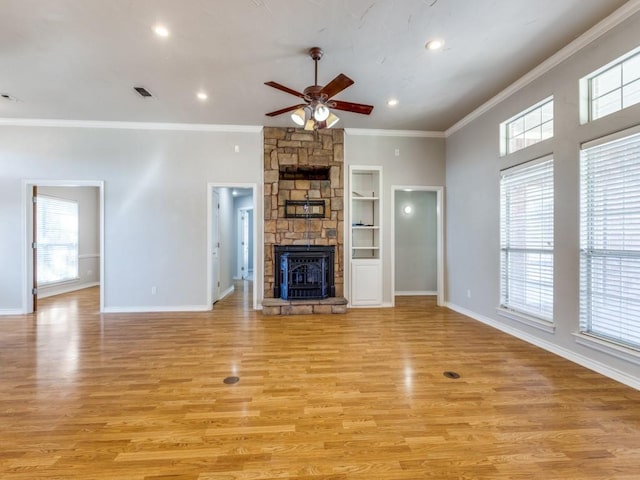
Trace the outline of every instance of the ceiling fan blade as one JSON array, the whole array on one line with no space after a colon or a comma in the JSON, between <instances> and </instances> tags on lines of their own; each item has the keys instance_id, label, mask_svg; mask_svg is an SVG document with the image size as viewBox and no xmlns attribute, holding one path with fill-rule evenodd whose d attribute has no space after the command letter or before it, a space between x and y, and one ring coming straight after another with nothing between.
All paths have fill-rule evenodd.
<instances>
[{"instance_id":1,"label":"ceiling fan blade","mask_svg":"<svg viewBox=\"0 0 640 480\"><path fill-rule=\"evenodd\" d=\"M372 111L374 107L372 105L368 105L334 100L330 102L332 104L331 108L338 110L353 112L355 113L369 115Z\"/></svg>"},{"instance_id":2,"label":"ceiling fan blade","mask_svg":"<svg viewBox=\"0 0 640 480\"><path fill-rule=\"evenodd\" d=\"M322 95L327 95L327 98L330 98L339 93L343 90L355 83L352 79L341 73L325 86L318 92Z\"/></svg>"},{"instance_id":3,"label":"ceiling fan blade","mask_svg":"<svg viewBox=\"0 0 640 480\"><path fill-rule=\"evenodd\" d=\"M265 85L267 85L277 89L298 97L300 98L304 98L303 94L294 90L282 85L275 82L269 81L270 82L265 82Z\"/></svg>"},{"instance_id":4,"label":"ceiling fan blade","mask_svg":"<svg viewBox=\"0 0 640 480\"><path fill-rule=\"evenodd\" d=\"M298 104L300 105L296 105L288 107L275 111L267 113L266 112L266 116L274 117L275 116L304 107L307 105L305 104Z\"/></svg>"}]
</instances>

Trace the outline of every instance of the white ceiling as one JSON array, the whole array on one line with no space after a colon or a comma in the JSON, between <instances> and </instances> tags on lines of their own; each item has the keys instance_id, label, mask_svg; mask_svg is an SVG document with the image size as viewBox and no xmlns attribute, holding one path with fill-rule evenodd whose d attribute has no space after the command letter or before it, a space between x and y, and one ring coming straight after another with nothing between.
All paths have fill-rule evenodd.
<instances>
[{"instance_id":1,"label":"white ceiling","mask_svg":"<svg viewBox=\"0 0 640 480\"><path fill-rule=\"evenodd\" d=\"M443 131L621 6L626 0L167 0L0 0L0 94L9 94L18 101L0 101L0 118L25 118L222 124L239 125L294 126L287 114L270 119L264 113L299 103L300 99L264 85L264 81L275 81L300 92L313 83L313 62L306 53L311 46L321 46L326 54L319 64L319 83L323 85L342 72L356 82L334 99L375 105L370 117L341 111L338 127ZM432 53L424 48L425 43L436 36L446 41L444 50ZM166 40L156 36L151 28L160 21L172 32ZM156 96L152 99L141 99L133 90L133 86L144 86ZM195 99L198 89L210 94L206 103ZM400 102L395 108L385 104L392 96Z\"/></svg>"}]
</instances>

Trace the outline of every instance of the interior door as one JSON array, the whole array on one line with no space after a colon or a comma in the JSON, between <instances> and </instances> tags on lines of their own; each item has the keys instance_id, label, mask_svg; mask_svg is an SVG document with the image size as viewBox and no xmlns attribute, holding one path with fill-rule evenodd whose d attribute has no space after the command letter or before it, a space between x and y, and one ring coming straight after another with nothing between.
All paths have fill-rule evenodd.
<instances>
[{"instance_id":1,"label":"interior door","mask_svg":"<svg viewBox=\"0 0 640 480\"><path fill-rule=\"evenodd\" d=\"M219 226L220 212L219 195L215 188L212 192L212 214L213 216L211 226L212 224L212 245L211 243L212 251L212 303L218 302L220 296L220 237Z\"/></svg>"}]
</instances>

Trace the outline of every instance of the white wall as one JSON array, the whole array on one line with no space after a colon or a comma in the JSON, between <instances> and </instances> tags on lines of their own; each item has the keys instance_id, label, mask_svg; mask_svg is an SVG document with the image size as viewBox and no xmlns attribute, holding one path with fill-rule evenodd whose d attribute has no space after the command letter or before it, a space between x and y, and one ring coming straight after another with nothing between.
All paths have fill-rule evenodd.
<instances>
[{"instance_id":1,"label":"white wall","mask_svg":"<svg viewBox=\"0 0 640 480\"><path fill-rule=\"evenodd\" d=\"M106 311L207 309L207 220L208 183L262 183L262 134L259 128L230 131L199 131L120 128L113 124L103 124L113 128L89 128L34 126L0 126L0 229L0 313L25 311L22 298L25 283L23 261L25 241L23 220L26 207L23 203L24 179L59 180L87 180L104 181L105 238L104 253L104 302ZM258 213L262 210L261 195L258 195ZM151 286L157 286L157 295L151 295ZM240 145L239 153L234 152L234 145Z\"/></svg>"},{"instance_id":2,"label":"white wall","mask_svg":"<svg viewBox=\"0 0 640 480\"><path fill-rule=\"evenodd\" d=\"M38 287L38 299L61 293L97 285L100 279L100 221L99 189L95 187L63 187L41 186L37 188L39 195L45 195L68 200L76 201L78 205L78 220L79 224L78 241L78 272L79 278L62 284L44 285Z\"/></svg>"},{"instance_id":3,"label":"white wall","mask_svg":"<svg viewBox=\"0 0 640 480\"><path fill-rule=\"evenodd\" d=\"M626 21L525 87L451 135L447 140L446 198L447 252L447 288L449 304L453 307L558 353L630 384L640 385L639 366L623 353L609 354L578 344L574 333L578 331L579 252L579 148L582 143L640 123L640 105L635 106L585 125L579 125L579 79L639 45L640 14ZM497 315L499 300L499 170L548 154L554 155L555 209L554 319L555 332L549 332ZM499 155L499 123L553 94L555 137L505 157Z\"/></svg>"},{"instance_id":4,"label":"white wall","mask_svg":"<svg viewBox=\"0 0 640 480\"><path fill-rule=\"evenodd\" d=\"M372 135L368 132L347 129L345 133L345 175L348 175L348 166L356 165L382 166L382 234L383 301L384 305L391 305L393 300L392 282L393 272L391 265L391 235L392 229L391 200L393 185L435 186L445 186L445 139L428 137L416 132L414 137L407 133L382 132ZM348 263L345 263L345 291L348 291L349 272ZM345 222L348 218L349 202L345 199Z\"/></svg>"},{"instance_id":5,"label":"white wall","mask_svg":"<svg viewBox=\"0 0 640 480\"><path fill-rule=\"evenodd\" d=\"M404 191L400 190L395 192L395 294L420 294L437 292L437 193L430 191ZM403 211L406 206L412 207L410 214Z\"/></svg>"}]
</instances>

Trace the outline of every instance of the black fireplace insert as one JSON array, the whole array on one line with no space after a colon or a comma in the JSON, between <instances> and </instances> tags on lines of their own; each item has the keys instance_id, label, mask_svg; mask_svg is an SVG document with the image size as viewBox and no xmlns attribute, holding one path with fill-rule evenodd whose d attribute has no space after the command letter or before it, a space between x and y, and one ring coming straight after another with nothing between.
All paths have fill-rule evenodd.
<instances>
[{"instance_id":1,"label":"black fireplace insert","mask_svg":"<svg viewBox=\"0 0 640 480\"><path fill-rule=\"evenodd\" d=\"M287 300L296 299L321 299L335 296L334 269L334 246L321 246L275 245L274 250L274 264L275 268L274 297Z\"/></svg>"}]
</instances>

